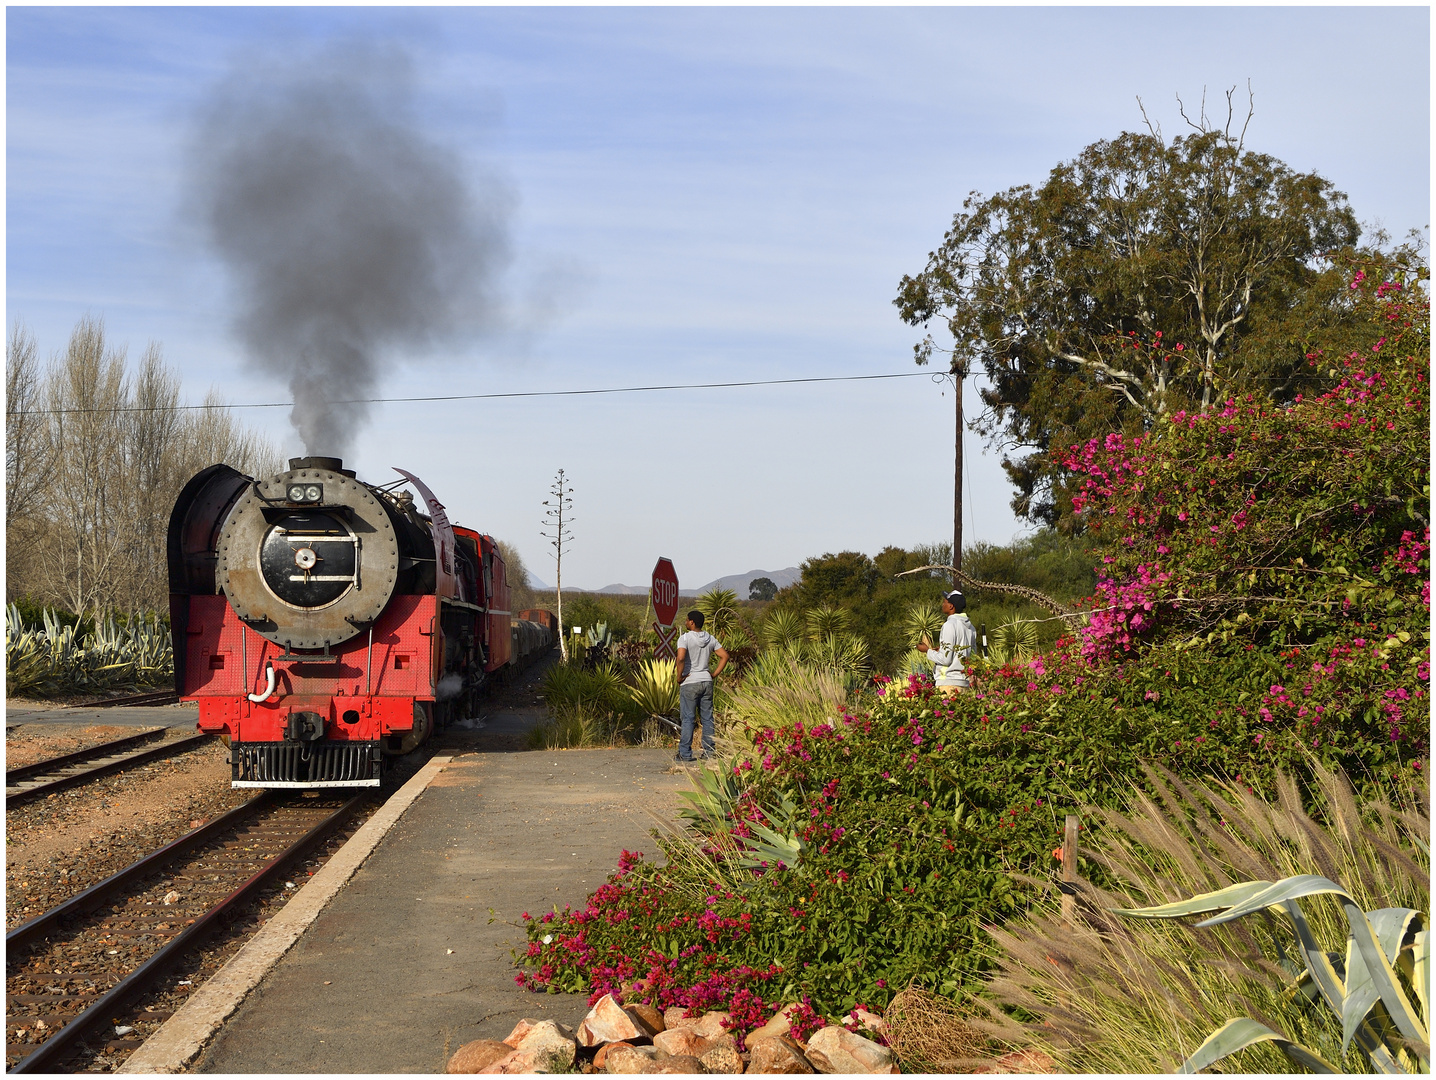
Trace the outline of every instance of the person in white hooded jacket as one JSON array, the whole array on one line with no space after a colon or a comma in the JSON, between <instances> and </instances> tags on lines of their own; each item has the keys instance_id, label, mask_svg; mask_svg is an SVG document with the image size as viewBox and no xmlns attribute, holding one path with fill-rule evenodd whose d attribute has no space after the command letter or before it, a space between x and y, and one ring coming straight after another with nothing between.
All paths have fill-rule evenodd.
<instances>
[{"instance_id":1,"label":"person in white hooded jacket","mask_svg":"<svg viewBox=\"0 0 1436 1080\"><path fill-rule=\"evenodd\" d=\"M715 637L703 630L705 618L701 611L694 610L688 613L685 632L678 640L676 667L680 693L681 731L677 759L681 762L693 761L695 757L691 748L695 724L695 713L701 713L702 733L702 759L714 757L713 680L726 666L730 655ZM718 667L710 675L708 666L715 652L719 659Z\"/></svg>"},{"instance_id":2,"label":"person in white hooded jacket","mask_svg":"<svg viewBox=\"0 0 1436 1080\"><path fill-rule=\"evenodd\" d=\"M947 617L940 634L939 648L934 649L925 635L917 646L935 666L934 677L936 688L946 696L952 696L969 687L969 683L964 661L976 642L976 630L965 614L965 597L958 589L944 594L942 601L942 611Z\"/></svg>"}]
</instances>

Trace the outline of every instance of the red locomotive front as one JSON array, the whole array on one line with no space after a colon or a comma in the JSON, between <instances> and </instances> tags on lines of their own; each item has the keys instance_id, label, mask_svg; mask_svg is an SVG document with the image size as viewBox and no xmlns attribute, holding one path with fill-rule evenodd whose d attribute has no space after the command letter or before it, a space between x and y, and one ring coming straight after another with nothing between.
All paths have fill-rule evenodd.
<instances>
[{"instance_id":1,"label":"red locomotive front","mask_svg":"<svg viewBox=\"0 0 1436 1080\"><path fill-rule=\"evenodd\" d=\"M291 458L289 471L260 481L218 464L196 475L181 493L170 519L168 546L176 688L182 698L199 703L199 729L229 737L233 787L342 787L379 785L384 757L408 753L452 720L475 715L478 690L488 675L510 663L512 631L504 563L492 538L452 525L429 489L410 473L386 489L362 483L337 458ZM410 493L393 489L411 483L425 500L427 513L419 512Z\"/></svg>"}]
</instances>

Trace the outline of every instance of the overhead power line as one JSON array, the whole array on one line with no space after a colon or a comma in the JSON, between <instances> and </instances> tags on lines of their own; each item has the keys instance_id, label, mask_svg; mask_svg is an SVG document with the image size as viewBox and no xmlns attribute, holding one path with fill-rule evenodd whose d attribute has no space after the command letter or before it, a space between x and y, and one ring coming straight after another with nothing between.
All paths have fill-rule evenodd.
<instances>
[{"instance_id":1,"label":"overhead power line","mask_svg":"<svg viewBox=\"0 0 1436 1080\"><path fill-rule=\"evenodd\" d=\"M945 372L916 371L884 374L739 381L696 384L679 384L564 390L508 392L479 394L437 395L401 397L383 397L335 400L331 404L412 403L614 394L675 390L710 389L910 378L922 376L945 376ZM223 409L259 409L292 407L295 402L281 402L228 404L212 403L167 406L66 408L7 411L6 416L45 415L104 412L113 413Z\"/></svg>"}]
</instances>

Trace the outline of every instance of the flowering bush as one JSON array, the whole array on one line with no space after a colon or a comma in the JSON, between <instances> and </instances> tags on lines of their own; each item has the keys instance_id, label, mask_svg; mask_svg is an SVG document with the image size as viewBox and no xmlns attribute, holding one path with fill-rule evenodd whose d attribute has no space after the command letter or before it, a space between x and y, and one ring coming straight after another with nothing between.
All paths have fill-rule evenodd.
<instances>
[{"instance_id":1,"label":"flowering bush","mask_svg":"<svg viewBox=\"0 0 1436 1080\"><path fill-rule=\"evenodd\" d=\"M1178 414L1143 438L1112 437L1069 449L1068 467L1082 471L1081 513L1104 542L1103 576L1085 621L1041 658L975 670L971 691L947 700L922 675L886 682L823 723L794 721L758 731L751 755L732 767L744 793L732 804L727 838L711 838L712 866L672 858L664 868L626 852L614 877L582 908L531 920L524 985L605 993L626 987L661 1006L727 1007L740 1034L784 1003L804 1001L819 1015L841 1018L860 1002L880 1008L912 979L950 997L974 989L991 956L983 928L1023 908L1029 893L1012 872L1046 873L1065 816L1087 805L1120 806L1147 759L1190 777L1217 774L1262 792L1278 768L1301 775L1314 758L1399 793L1426 764L1429 729L1429 308L1419 286L1367 276L1354 284L1373 317L1368 347L1333 361L1314 351L1308 359L1328 374L1331 391L1286 407L1245 399L1200 416ZM794 866L768 864L735 879L721 867L723 843L741 842L767 809L788 803L803 853Z\"/></svg>"}]
</instances>

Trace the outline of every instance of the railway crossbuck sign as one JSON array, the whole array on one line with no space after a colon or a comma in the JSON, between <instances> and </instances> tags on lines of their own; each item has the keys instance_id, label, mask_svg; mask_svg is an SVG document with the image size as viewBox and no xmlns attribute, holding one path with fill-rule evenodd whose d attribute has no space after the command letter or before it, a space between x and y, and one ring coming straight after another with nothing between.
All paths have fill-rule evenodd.
<instances>
[{"instance_id":1,"label":"railway crossbuck sign","mask_svg":"<svg viewBox=\"0 0 1436 1080\"><path fill-rule=\"evenodd\" d=\"M654 628L659 640L654 654L661 659L670 659L676 656L676 629L673 625L678 611L678 581L674 567L667 557L659 557L652 574L651 599L657 619Z\"/></svg>"}]
</instances>

